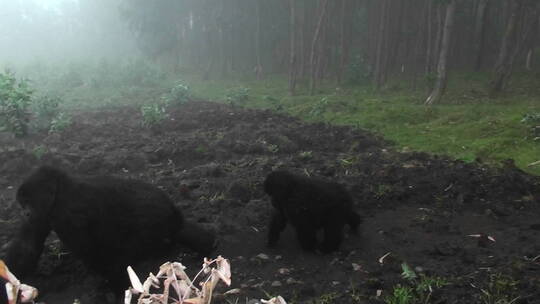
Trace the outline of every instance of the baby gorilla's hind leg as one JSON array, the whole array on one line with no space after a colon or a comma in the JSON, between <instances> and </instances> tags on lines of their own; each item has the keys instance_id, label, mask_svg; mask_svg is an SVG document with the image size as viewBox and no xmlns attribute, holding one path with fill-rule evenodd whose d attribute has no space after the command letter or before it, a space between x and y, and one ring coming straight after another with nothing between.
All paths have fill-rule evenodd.
<instances>
[{"instance_id":1,"label":"baby gorilla's hind leg","mask_svg":"<svg viewBox=\"0 0 540 304\"><path fill-rule=\"evenodd\" d=\"M347 222L350 227L350 229L351 233L357 235L358 233L358 228L362 221L362 219L360 216L360 215L353 211L352 210L348 216L348 220Z\"/></svg>"},{"instance_id":2,"label":"baby gorilla's hind leg","mask_svg":"<svg viewBox=\"0 0 540 304\"><path fill-rule=\"evenodd\" d=\"M303 250L309 251L313 251L318 248L317 247L317 232L315 228L307 226L300 226L296 228L297 237Z\"/></svg>"},{"instance_id":3,"label":"baby gorilla's hind leg","mask_svg":"<svg viewBox=\"0 0 540 304\"><path fill-rule=\"evenodd\" d=\"M340 222L334 222L327 224L324 228L324 239L321 245L320 250L324 253L329 253L334 251L338 249L341 244L343 240L343 233L344 223Z\"/></svg>"},{"instance_id":4,"label":"baby gorilla's hind leg","mask_svg":"<svg viewBox=\"0 0 540 304\"><path fill-rule=\"evenodd\" d=\"M271 247L275 245L279 239L281 232L285 229L287 221L286 217L283 215L278 211L274 211L272 215L271 220L269 227L268 238L268 246L272 246Z\"/></svg>"}]
</instances>

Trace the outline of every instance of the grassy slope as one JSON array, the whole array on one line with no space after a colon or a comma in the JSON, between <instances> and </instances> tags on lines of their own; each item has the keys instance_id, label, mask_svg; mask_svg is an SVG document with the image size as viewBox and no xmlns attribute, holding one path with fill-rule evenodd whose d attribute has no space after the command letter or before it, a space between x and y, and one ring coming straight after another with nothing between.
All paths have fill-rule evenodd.
<instances>
[{"instance_id":1,"label":"grassy slope","mask_svg":"<svg viewBox=\"0 0 540 304\"><path fill-rule=\"evenodd\" d=\"M261 81L247 80L199 81L192 78L189 82L195 95L204 99L223 101L229 88L246 87L250 89L250 99L245 106L260 108L280 109L307 120L316 120L339 124L346 124L369 129L380 133L403 148L450 155L457 158L469 161L479 157L483 160L495 164L504 159L513 158L518 166L529 172L540 175L540 166L527 167L527 164L540 160L540 141L534 141L528 126L520 121L525 113L540 113L540 91L538 78L530 75L519 75L511 85L512 91L496 99L487 99L482 79L486 79L484 75L452 75L453 82L449 83L449 90L443 104L427 108L421 103L425 98L424 92L405 89L410 84L400 83L391 84L381 92L377 93L368 87L346 87L341 89L328 85L319 90L316 95L310 97L302 84L295 97L287 96L287 80L282 77L271 77Z\"/></svg>"},{"instance_id":2,"label":"grassy slope","mask_svg":"<svg viewBox=\"0 0 540 304\"><path fill-rule=\"evenodd\" d=\"M249 77L231 77L225 80L200 81L200 77L189 77L190 74L168 77L151 67L135 63L120 66L111 65L104 71L91 66L84 69L68 66L63 70L49 68L42 71L33 66L31 78L37 78L34 83L39 91L59 95L66 101L64 108L94 108L124 104L148 104L161 102L161 98L175 82L175 77L186 79L197 98L224 102L227 91L232 88L246 87L250 89L250 99L245 105L250 107L279 109L307 120L325 121L336 124L345 124L365 128L380 133L403 148L450 155L459 159L472 160L477 157L495 164L506 158L513 158L519 166L529 172L540 175L540 166L526 167L530 163L540 160L540 141L533 141L529 126L520 122L525 113L540 113L540 78L538 74L515 75L506 95L495 99L486 98L485 83L488 75L462 73L450 76L449 88L443 103L427 109L422 103L425 98L425 90L410 90L411 82L393 82L380 92L375 92L368 86L345 86L339 89L331 84L326 84L313 96L309 96L305 84L300 83L295 97L287 95L287 79L283 76L271 76L262 81L256 81ZM70 87L64 82L74 79L69 72L79 74L79 78L86 79L85 85ZM98 86L92 85L93 78L101 81Z\"/></svg>"}]
</instances>

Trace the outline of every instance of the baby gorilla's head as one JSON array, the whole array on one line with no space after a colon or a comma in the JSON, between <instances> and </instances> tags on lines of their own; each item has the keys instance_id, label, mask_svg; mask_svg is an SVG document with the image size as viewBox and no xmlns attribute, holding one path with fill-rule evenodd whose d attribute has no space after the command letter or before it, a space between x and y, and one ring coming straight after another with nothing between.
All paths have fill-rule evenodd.
<instances>
[{"instance_id":1,"label":"baby gorilla's head","mask_svg":"<svg viewBox=\"0 0 540 304\"><path fill-rule=\"evenodd\" d=\"M31 214L42 216L47 216L53 207L59 183L66 179L64 173L57 169L46 166L42 166L32 173L20 186L17 191L16 198L20 205L23 209L25 214Z\"/></svg>"}]
</instances>

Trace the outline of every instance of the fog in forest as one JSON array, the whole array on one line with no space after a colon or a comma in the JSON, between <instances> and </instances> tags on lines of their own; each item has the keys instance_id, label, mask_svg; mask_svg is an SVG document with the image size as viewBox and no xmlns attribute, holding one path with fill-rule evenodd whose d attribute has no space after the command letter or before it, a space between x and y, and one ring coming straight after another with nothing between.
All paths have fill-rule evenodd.
<instances>
[{"instance_id":1,"label":"fog in forest","mask_svg":"<svg viewBox=\"0 0 540 304\"><path fill-rule=\"evenodd\" d=\"M540 0L0 0L0 304L9 303L87 304L98 303L313 304L360 303L400 304L429 303L540 304Z\"/></svg>"},{"instance_id":2,"label":"fog in forest","mask_svg":"<svg viewBox=\"0 0 540 304\"><path fill-rule=\"evenodd\" d=\"M60 64L72 61L92 61L103 57L114 58L138 55L137 51L127 24L120 16L119 1L33 0L2 0L0 4L2 8L0 12L0 62L4 65L9 65L35 62Z\"/></svg>"},{"instance_id":3,"label":"fog in forest","mask_svg":"<svg viewBox=\"0 0 540 304\"><path fill-rule=\"evenodd\" d=\"M490 92L495 94L504 90L512 71L531 70L538 67L538 2L527 0L512 2L502 0L454 1L440 2L428 0L394 1L349 0L337 1L220 1L170 0L154 1L132 0L2 0L0 24L0 64L8 67L23 64L90 65L109 60L119 63L128 60L142 60L169 73L177 73L182 69L194 70L203 80L225 78L231 75L260 79L269 74L288 74L290 92L294 94L297 82L308 80L311 94L318 83L336 81L340 84L370 84L379 90L394 79L408 79L414 89L427 85L436 89L426 103L437 103L446 87L448 71L494 72L488 77Z\"/></svg>"}]
</instances>

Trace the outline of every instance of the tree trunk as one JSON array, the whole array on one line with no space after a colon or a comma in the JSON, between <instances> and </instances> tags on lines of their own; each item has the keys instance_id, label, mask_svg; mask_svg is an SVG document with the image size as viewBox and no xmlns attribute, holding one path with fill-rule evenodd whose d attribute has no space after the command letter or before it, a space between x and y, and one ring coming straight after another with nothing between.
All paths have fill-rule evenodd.
<instances>
[{"instance_id":1,"label":"tree trunk","mask_svg":"<svg viewBox=\"0 0 540 304\"><path fill-rule=\"evenodd\" d=\"M439 3L436 8L437 14L437 30L436 37L434 42L434 46L432 54L432 58L429 60L431 61L430 72L433 72L438 65L438 60L440 56L441 42L442 42L444 26L443 11L444 7L443 4Z\"/></svg>"},{"instance_id":2,"label":"tree trunk","mask_svg":"<svg viewBox=\"0 0 540 304\"><path fill-rule=\"evenodd\" d=\"M295 0L289 0L290 10L290 49L289 72L289 93L291 96L295 94L296 80L297 69L296 64L296 19Z\"/></svg>"},{"instance_id":3,"label":"tree trunk","mask_svg":"<svg viewBox=\"0 0 540 304\"><path fill-rule=\"evenodd\" d=\"M432 17L433 15L433 3L431 0L427 0L428 4L427 31L427 36L426 55L425 74L428 75L431 73L431 69L432 63L431 63L433 44L433 29L432 31L433 25Z\"/></svg>"},{"instance_id":4,"label":"tree trunk","mask_svg":"<svg viewBox=\"0 0 540 304\"><path fill-rule=\"evenodd\" d=\"M329 1L327 0L322 0L321 6L321 10L319 16L318 22L313 37L311 48L311 53L310 60L311 70L310 91L310 95L314 94L316 78L317 76L316 74L317 70L315 66L316 64L316 52L318 43L320 39L321 34L321 30L326 13Z\"/></svg>"},{"instance_id":5,"label":"tree trunk","mask_svg":"<svg viewBox=\"0 0 540 304\"><path fill-rule=\"evenodd\" d=\"M256 4L256 22L255 41L256 63L255 72L257 80L261 80L263 77L263 70L261 62L261 53L260 55L261 49L260 45L261 33L261 16L260 11L261 1L263 0L255 0Z\"/></svg>"},{"instance_id":6,"label":"tree trunk","mask_svg":"<svg viewBox=\"0 0 540 304\"><path fill-rule=\"evenodd\" d=\"M508 0L507 4L511 6L511 14L507 23L506 28L498 58L494 71L494 74L490 83L490 95L494 95L503 91L505 87L506 83L510 76L513 64L515 51L518 41L518 26L520 19L522 16L523 0Z\"/></svg>"},{"instance_id":7,"label":"tree trunk","mask_svg":"<svg viewBox=\"0 0 540 304\"><path fill-rule=\"evenodd\" d=\"M476 58L475 57L474 67L475 71L479 71L482 66L483 55L484 56L486 24L486 13L489 2L489 0L479 0L476 15L476 19L474 40L476 44L475 52Z\"/></svg>"},{"instance_id":8,"label":"tree trunk","mask_svg":"<svg viewBox=\"0 0 540 304\"><path fill-rule=\"evenodd\" d=\"M302 63L300 67L300 76L302 79L305 78L308 72L310 63L310 52L309 54L310 47L308 39L310 33L309 28L312 22L311 2L307 3L308 2L302 2L303 10L302 16L301 35L301 41L302 49L301 47L302 57Z\"/></svg>"},{"instance_id":9,"label":"tree trunk","mask_svg":"<svg viewBox=\"0 0 540 304\"><path fill-rule=\"evenodd\" d=\"M417 76L423 64L422 60L423 56L422 51L422 47L424 42L429 40L430 31L426 29L425 31L423 28L424 25L431 23L431 13L430 11L431 1L426 1L424 7L423 14L422 12L423 21L419 23L419 27L415 45L415 49L413 53L410 65L413 71L412 80L412 86L413 90L417 90Z\"/></svg>"},{"instance_id":10,"label":"tree trunk","mask_svg":"<svg viewBox=\"0 0 540 304\"><path fill-rule=\"evenodd\" d=\"M456 6L456 0L451 0L447 5L446 10L446 14L444 24L444 29L442 35L442 41L440 49L439 59L437 67L437 78L435 86L432 92L425 102L426 105L431 105L435 103L439 102L443 95L446 88L447 80L447 69L448 51L450 47L451 36L453 28L454 22L454 18Z\"/></svg>"},{"instance_id":11,"label":"tree trunk","mask_svg":"<svg viewBox=\"0 0 540 304\"><path fill-rule=\"evenodd\" d=\"M531 33L526 46L527 50L526 55L526 59L525 68L528 70L532 70L533 58L538 39L540 38L540 2L536 8L535 14L533 16L533 21L531 27Z\"/></svg>"},{"instance_id":12,"label":"tree trunk","mask_svg":"<svg viewBox=\"0 0 540 304\"><path fill-rule=\"evenodd\" d=\"M375 67L374 78L374 83L377 90L380 89L383 82L383 67L385 59L385 45L387 41L387 18L389 11L388 7L390 6L389 0L381 0L381 5L378 35L378 39L377 46Z\"/></svg>"},{"instance_id":13,"label":"tree trunk","mask_svg":"<svg viewBox=\"0 0 540 304\"><path fill-rule=\"evenodd\" d=\"M341 7L341 17L340 40L340 59L338 71L337 76L337 81L340 86L342 84L343 76L345 69L346 63L348 59L349 51L349 45L350 45L348 37L348 30L350 27L348 15L347 10L349 0L342 0Z\"/></svg>"},{"instance_id":14,"label":"tree trunk","mask_svg":"<svg viewBox=\"0 0 540 304\"><path fill-rule=\"evenodd\" d=\"M525 67L528 71L532 70L532 57L534 50L533 48L532 48L527 51Z\"/></svg>"}]
</instances>

